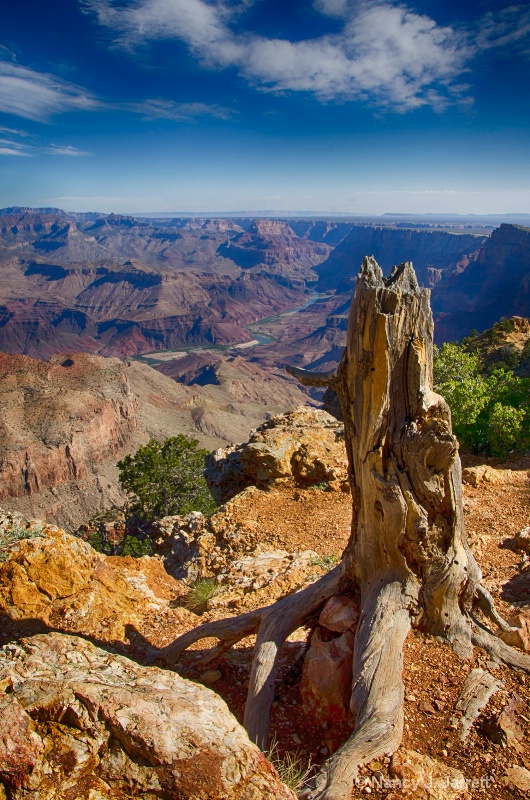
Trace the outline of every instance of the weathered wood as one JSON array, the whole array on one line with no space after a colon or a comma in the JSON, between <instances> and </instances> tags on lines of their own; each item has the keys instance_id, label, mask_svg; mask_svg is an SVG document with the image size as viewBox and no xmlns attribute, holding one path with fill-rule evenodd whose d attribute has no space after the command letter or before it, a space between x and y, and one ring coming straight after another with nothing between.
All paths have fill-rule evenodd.
<instances>
[{"instance_id":1,"label":"weathered wood","mask_svg":"<svg viewBox=\"0 0 530 800\"><path fill-rule=\"evenodd\" d=\"M473 670L467 675L461 692L455 706L456 713L451 720L451 725L456 728L460 728L460 740L465 741L469 735L472 725L491 698L502 687L502 683L498 681L489 673L478 668Z\"/></svg>"},{"instance_id":2,"label":"weathered wood","mask_svg":"<svg viewBox=\"0 0 530 800\"><path fill-rule=\"evenodd\" d=\"M314 372L303 369L290 366L286 366L286 371L302 383L303 385L317 387L325 387L334 386L337 379L337 375L334 371L323 373Z\"/></svg>"},{"instance_id":3,"label":"weathered wood","mask_svg":"<svg viewBox=\"0 0 530 800\"><path fill-rule=\"evenodd\" d=\"M308 588L273 605L235 619L204 625L180 638L161 653L174 660L185 647L205 636L218 636L223 650L249 632L259 631L244 720L249 736L265 748L280 647L290 632L305 622L346 580L360 588L361 613L355 639L351 707L357 720L349 740L326 762L303 796L312 800L347 800L359 766L382 754L393 752L401 741L403 725L403 644L412 623L446 641L462 658L470 658L473 645L481 646L497 659L530 672L530 658L502 643L473 616L473 605L478 606L486 617L505 629L510 627L495 610L492 598L480 584L481 573L466 540L462 504L461 472L457 441L451 430L451 415L445 400L432 390L433 324L428 290L419 288L411 263L400 264L386 280L372 257L363 260L350 312L346 347L337 373L316 374L290 369L305 385L334 386L343 416L353 503L351 534L341 566ZM478 693L467 705L466 720L474 714L474 706L487 695Z\"/></svg>"}]
</instances>

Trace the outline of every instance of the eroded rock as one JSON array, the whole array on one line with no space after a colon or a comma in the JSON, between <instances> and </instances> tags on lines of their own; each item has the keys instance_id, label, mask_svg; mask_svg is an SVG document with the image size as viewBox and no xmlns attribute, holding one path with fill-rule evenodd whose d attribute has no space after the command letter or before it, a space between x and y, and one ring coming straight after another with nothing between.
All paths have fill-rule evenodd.
<instances>
[{"instance_id":1,"label":"eroded rock","mask_svg":"<svg viewBox=\"0 0 530 800\"><path fill-rule=\"evenodd\" d=\"M462 772L427 756L413 750L405 750L401 755L400 767L401 766L404 795L417 800L457 800L461 798L469 797L466 780Z\"/></svg>"},{"instance_id":2,"label":"eroded rock","mask_svg":"<svg viewBox=\"0 0 530 800\"><path fill-rule=\"evenodd\" d=\"M530 791L530 771L524 767L514 765L506 771L506 782L510 785L525 793Z\"/></svg>"},{"instance_id":3,"label":"eroded rock","mask_svg":"<svg viewBox=\"0 0 530 800\"><path fill-rule=\"evenodd\" d=\"M322 610L319 619L319 624L329 630L333 632L343 633L347 630L354 627L358 621L359 613L357 606L352 599L344 595L338 595L329 599Z\"/></svg>"},{"instance_id":4,"label":"eroded rock","mask_svg":"<svg viewBox=\"0 0 530 800\"><path fill-rule=\"evenodd\" d=\"M324 410L301 407L290 412L273 417L258 428L246 443L215 451L207 461L206 476L212 493L218 502L225 502L246 487L252 485L263 487L277 480L290 480L301 486L308 486L326 482L333 488L347 488L347 461L344 443L344 426Z\"/></svg>"},{"instance_id":5,"label":"eroded rock","mask_svg":"<svg viewBox=\"0 0 530 800\"><path fill-rule=\"evenodd\" d=\"M510 482L511 478L511 470L505 469L499 470L487 465L481 465L473 467L469 467L462 470L462 482L478 488L481 484L497 485L502 485Z\"/></svg>"},{"instance_id":6,"label":"eroded rock","mask_svg":"<svg viewBox=\"0 0 530 800\"><path fill-rule=\"evenodd\" d=\"M515 549L523 552L530 555L530 526L524 528L516 534L515 539L514 545Z\"/></svg>"},{"instance_id":7,"label":"eroded rock","mask_svg":"<svg viewBox=\"0 0 530 800\"><path fill-rule=\"evenodd\" d=\"M189 800L296 800L293 792L281 783L274 769L230 713L225 703L213 692L170 671L141 667L122 656L112 655L79 638L54 633L23 639L18 648L0 647L0 683L10 691L2 696L3 708L0 717L0 749L10 740L22 746L0 760L0 787L8 787L10 800L55 800L70 797L81 800L177 797Z\"/></svg>"},{"instance_id":8,"label":"eroded rock","mask_svg":"<svg viewBox=\"0 0 530 800\"><path fill-rule=\"evenodd\" d=\"M3 628L16 627L32 632L49 628L91 636L103 641L126 641L128 626L133 626L139 631L149 631L148 619L166 611L171 601L186 594L187 587L169 576L158 558L107 557L97 552L87 543L54 526L43 525L38 536L28 539L22 539L11 546L8 559L0 564L0 616L3 620ZM178 609L183 625L192 628L197 616L184 609ZM0 514L0 520L8 518Z\"/></svg>"}]
</instances>

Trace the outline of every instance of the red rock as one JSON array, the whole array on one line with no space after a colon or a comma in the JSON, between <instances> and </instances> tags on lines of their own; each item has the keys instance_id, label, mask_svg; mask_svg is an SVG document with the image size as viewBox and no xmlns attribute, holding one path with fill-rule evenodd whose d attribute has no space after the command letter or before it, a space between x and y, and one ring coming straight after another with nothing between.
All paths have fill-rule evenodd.
<instances>
[{"instance_id":1,"label":"red rock","mask_svg":"<svg viewBox=\"0 0 530 800\"><path fill-rule=\"evenodd\" d=\"M349 630L339 637L330 641L322 641L320 630L317 628L311 639L311 644L304 661L300 692L304 709L307 713L311 713L318 722L339 723L347 721L349 714L349 705L351 693L354 634Z\"/></svg>"},{"instance_id":2,"label":"red rock","mask_svg":"<svg viewBox=\"0 0 530 800\"><path fill-rule=\"evenodd\" d=\"M357 607L353 600L346 596L337 595L329 599L322 610L319 619L319 624L329 630L335 632L343 633L356 625L359 615Z\"/></svg>"}]
</instances>

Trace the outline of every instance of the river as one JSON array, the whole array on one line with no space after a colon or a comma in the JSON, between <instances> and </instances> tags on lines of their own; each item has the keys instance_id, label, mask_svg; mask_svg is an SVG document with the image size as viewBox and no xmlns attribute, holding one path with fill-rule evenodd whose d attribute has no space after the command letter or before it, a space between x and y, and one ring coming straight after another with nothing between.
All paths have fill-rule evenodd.
<instances>
[{"instance_id":1,"label":"river","mask_svg":"<svg viewBox=\"0 0 530 800\"><path fill-rule=\"evenodd\" d=\"M263 318L243 326L253 337L252 341L235 344L218 345L214 344L194 346L169 350L163 350L146 353L131 357L135 360L141 360L151 365L151 366L168 361L180 359L193 352L209 351L216 350L222 351L238 349L245 349L275 342L275 337L258 332L255 328L267 323L276 322L285 317L299 312L311 306L327 295L314 292L310 298L304 304L286 311Z\"/></svg>"}]
</instances>

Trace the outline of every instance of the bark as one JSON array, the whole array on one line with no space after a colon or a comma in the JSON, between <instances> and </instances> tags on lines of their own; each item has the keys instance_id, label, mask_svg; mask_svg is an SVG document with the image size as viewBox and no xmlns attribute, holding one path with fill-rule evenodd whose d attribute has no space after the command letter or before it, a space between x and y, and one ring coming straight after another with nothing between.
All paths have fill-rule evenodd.
<instances>
[{"instance_id":1,"label":"bark","mask_svg":"<svg viewBox=\"0 0 530 800\"><path fill-rule=\"evenodd\" d=\"M355 640L351 705L357 719L351 738L329 759L303 796L312 800L346 800L359 766L384 753L392 753L401 742L403 725L403 644L412 623L447 642L463 659L471 657L473 644L486 648L493 657L530 672L530 658L503 644L473 616L473 604L495 623L508 627L495 610L490 596L480 585L481 574L467 543L464 529L460 464L457 439L452 435L450 412L445 400L432 390L433 324L428 290L419 288L411 263L399 265L386 280L374 258L364 258L350 312L346 347L337 373L316 374L290 369L304 384L332 386L338 394L344 425L353 503L351 537L343 555L341 568L302 592L265 609L237 618L201 627L179 639L164 652L173 657L202 636L217 635L226 647L252 630L259 630L244 722L251 737L265 748L279 649L289 633L308 619L345 579L358 584L361 596L361 614Z\"/></svg>"}]
</instances>

